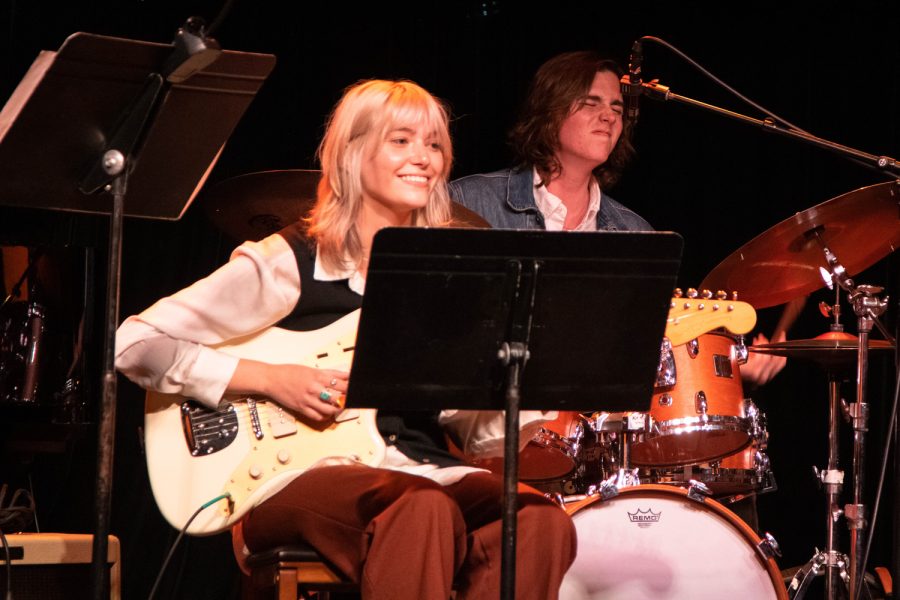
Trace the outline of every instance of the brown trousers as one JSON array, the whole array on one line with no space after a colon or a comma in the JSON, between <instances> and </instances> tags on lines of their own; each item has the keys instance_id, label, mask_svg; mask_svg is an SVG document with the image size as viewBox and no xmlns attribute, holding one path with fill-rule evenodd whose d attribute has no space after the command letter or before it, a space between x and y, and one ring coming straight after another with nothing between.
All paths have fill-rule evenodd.
<instances>
[{"instance_id":1,"label":"brown trousers","mask_svg":"<svg viewBox=\"0 0 900 600\"><path fill-rule=\"evenodd\" d=\"M455 587L458 600L498 600L500 593L501 553L501 506L502 478L483 472L469 474L456 484L444 487L426 478L388 470L351 465L322 467L308 471L249 513L243 522L243 536L251 553L302 540L310 544L346 575L359 584L364 600L446 600ZM576 543L574 526L564 511L549 502L537 491L520 484L518 500L516 599L552 600L556 598L562 578L575 556Z\"/></svg>"}]
</instances>

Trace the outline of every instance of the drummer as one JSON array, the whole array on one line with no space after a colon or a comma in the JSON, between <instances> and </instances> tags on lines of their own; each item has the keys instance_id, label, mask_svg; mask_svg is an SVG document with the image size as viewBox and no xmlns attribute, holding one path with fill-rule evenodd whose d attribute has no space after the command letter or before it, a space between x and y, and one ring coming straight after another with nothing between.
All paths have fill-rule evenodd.
<instances>
[{"instance_id":1,"label":"drummer","mask_svg":"<svg viewBox=\"0 0 900 600\"><path fill-rule=\"evenodd\" d=\"M510 133L509 142L518 162L514 167L490 173L465 176L449 183L452 199L482 215L494 228L541 229L552 231L652 231L652 226L640 216L611 197L608 193L634 155L632 140L634 125L624 114L624 103L619 82L624 71L616 62L590 50L563 53L551 58L539 68L532 80L517 121ZM740 371L745 382L764 385L785 367L785 358L754 353ZM773 342L785 341L787 331L802 307L802 302L787 308L772 337ZM768 343L770 339L759 333L753 340L754 345Z\"/></svg>"},{"instance_id":2,"label":"drummer","mask_svg":"<svg viewBox=\"0 0 900 600\"><path fill-rule=\"evenodd\" d=\"M553 231L650 231L653 227L636 213L612 198L608 193L634 154L632 139L634 124L624 114L624 102L620 89L621 67L614 61L588 50L563 53L551 58L540 67L533 78L518 118L509 135L510 145L518 160L515 167L490 173L466 176L449 183L453 199L480 214L495 228L538 229ZM785 366L785 359L775 356L754 354L740 370L744 381L758 385L768 382ZM786 312L773 336L774 341L782 340L800 308L794 307ZM756 525L755 500L751 497L743 506L733 506L749 524ZM759 333L753 343L767 343L768 339Z\"/></svg>"},{"instance_id":3,"label":"drummer","mask_svg":"<svg viewBox=\"0 0 900 600\"><path fill-rule=\"evenodd\" d=\"M510 133L510 142L517 159L516 167L491 173L472 175L451 182L450 191L453 199L480 214L495 228L534 229L580 231L649 231L653 229L647 221L609 196L607 190L613 186L634 154L631 142L633 123L623 117L624 105L619 83L623 71L617 63L592 51L576 51L557 55L543 64L534 76L517 122Z\"/></svg>"}]
</instances>

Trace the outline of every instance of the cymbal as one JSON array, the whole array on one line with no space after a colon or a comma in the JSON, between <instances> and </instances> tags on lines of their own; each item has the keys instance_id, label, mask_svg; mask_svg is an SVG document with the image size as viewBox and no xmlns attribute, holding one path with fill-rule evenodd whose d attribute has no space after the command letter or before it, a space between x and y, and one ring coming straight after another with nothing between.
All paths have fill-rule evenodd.
<instances>
[{"instance_id":1,"label":"cymbal","mask_svg":"<svg viewBox=\"0 0 900 600\"><path fill-rule=\"evenodd\" d=\"M810 339L790 340L783 342L757 345L747 348L750 352L810 360L826 367L852 366L856 361L858 349L858 338L848 334L838 336L826 335ZM869 353L876 353L880 355L887 351L891 351L895 348L889 341L869 339L868 346Z\"/></svg>"},{"instance_id":2,"label":"cymbal","mask_svg":"<svg viewBox=\"0 0 900 600\"><path fill-rule=\"evenodd\" d=\"M821 244L829 248L850 276L854 276L893 251L900 243L900 186L895 182L887 182L854 190L799 213L781 222L750 241L722 261L701 283L703 289L740 290L742 300L759 309L784 303L825 286L819 267L828 268Z\"/></svg>"},{"instance_id":3,"label":"cymbal","mask_svg":"<svg viewBox=\"0 0 900 600\"><path fill-rule=\"evenodd\" d=\"M307 215L315 203L317 185L322 173L317 170L274 170L246 174L227 179L204 191L200 199L200 203L211 220L221 231L236 241L251 240L258 241ZM454 227L489 228L489 224L478 214L454 202L451 207Z\"/></svg>"}]
</instances>

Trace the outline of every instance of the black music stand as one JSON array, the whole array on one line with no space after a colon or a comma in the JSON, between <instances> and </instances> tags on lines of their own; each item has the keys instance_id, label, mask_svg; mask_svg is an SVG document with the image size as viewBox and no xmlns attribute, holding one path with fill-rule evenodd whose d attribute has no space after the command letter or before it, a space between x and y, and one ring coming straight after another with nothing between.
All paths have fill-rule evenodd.
<instances>
[{"instance_id":1,"label":"black music stand","mask_svg":"<svg viewBox=\"0 0 900 600\"><path fill-rule=\"evenodd\" d=\"M189 33L179 29L175 44L160 44L80 33L72 34L56 52L41 52L0 113L0 205L111 215L102 400L100 414L96 511L92 567L94 598L108 597L108 575L105 566L111 497L116 388L114 345L118 316L122 215L173 220L181 217L205 181L234 127L274 66L274 56L219 50L217 45L186 48L179 45Z\"/></svg>"},{"instance_id":2,"label":"black music stand","mask_svg":"<svg viewBox=\"0 0 900 600\"><path fill-rule=\"evenodd\" d=\"M349 406L401 410L479 409L506 410L503 516L502 598L514 598L519 418L519 408L573 410L648 411L671 297L680 263L683 239L675 233L587 233L495 230L390 228L380 231L374 239L347 397Z\"/></svg>"}]
</instances>

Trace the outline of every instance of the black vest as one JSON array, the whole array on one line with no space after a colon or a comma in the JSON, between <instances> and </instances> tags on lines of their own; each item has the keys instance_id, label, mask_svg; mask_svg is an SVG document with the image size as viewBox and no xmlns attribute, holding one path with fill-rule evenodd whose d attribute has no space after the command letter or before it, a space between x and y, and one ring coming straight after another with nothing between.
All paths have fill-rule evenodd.
<instances>
[{"instance_id":1,"label":"black vest","mask_svg":"<svg viewBox=\"0 0 900 600\"><path fill-rule=\"evenodd\" d=\"M291 313L276 325L289 330L302 331L316 330L328 325L361 306L363 298L349 288L347 279L332 281L319 281L314 279L314 272L316 255L314 246L304 234L301 224L297 222L280 231L280 235L285 238L295 254L300 274L301 292L298 302ZM376 419L378 430L388 445L396 445L401 452L414 460L445 466L458 465L464 463L448 452L443 432L437 421L438 413L434 411L393 411L379 410Z\"/></svg>"}]
</instances>

